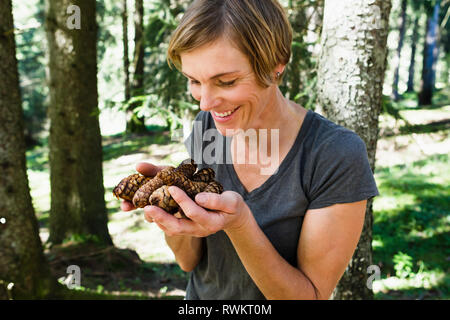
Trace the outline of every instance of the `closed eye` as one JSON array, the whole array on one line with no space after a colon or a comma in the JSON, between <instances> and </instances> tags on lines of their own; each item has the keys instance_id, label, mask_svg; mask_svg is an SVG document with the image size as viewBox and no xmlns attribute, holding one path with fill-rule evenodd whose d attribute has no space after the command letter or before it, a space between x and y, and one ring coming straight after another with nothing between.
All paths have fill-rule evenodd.
<instances>
[{"instance_id":1,"label":"closed eye","mask_svg":"<svg viewBox=\"0 0 450 320\"><path fill-rule=\"evenodd\" d=\"M236 80L231 80L233 81L223 82L224 81L219 81L219 84L222 86L231 86L235 84Z\"/></svg>"},{"instance_id":2,"label":"closed eye","mask_svg":"<svg viewBox=\"0 0 450 320\"><path fill-rule=\"evenodd\" d=\"M234 85L236 81L236 78L235 80L229 81L223 82L225 81L218 81L218 85L224 87L229 87ZM196 80L192 79L189 79L190 86L191 85L196 85L200 84L200 82Z\"/></svg>"}]
</instances>

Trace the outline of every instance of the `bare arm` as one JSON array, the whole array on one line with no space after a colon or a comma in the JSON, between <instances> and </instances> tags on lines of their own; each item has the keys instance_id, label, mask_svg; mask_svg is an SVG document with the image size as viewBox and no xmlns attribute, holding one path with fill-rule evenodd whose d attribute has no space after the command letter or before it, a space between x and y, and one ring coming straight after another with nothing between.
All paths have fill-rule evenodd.
<instances>
[{"instance_id":1,"label":"bare arm","mask_svg":"<svg viewBox=\"0 0 450 320\"><path fill-rule=\"evenodd\" d=\"M253 219L246 228L226 231L247 271L266 298L271 299L328 299L344 272L355 249L361 233L365 215L366 201L362 201L354 203L338 204L324 208L307 211L303 224L297 252L297 269L281 257Z\"/></svg>"},{"instance_id":2,"label":"bare arm","mask_svg":"<svg viewBox=\"0 0 450 320\"><path fill-rule=\"evenodd\" d=\"M202 238L193 237L189 236L168 236L166 233L165 238L168 245L174 253L177 262L182 270L186 272L190 272L196 267L200 260L203 252L202 248L203 244Z\"/></svg>"},{"instance_id":3,"label":"bare arm","mask_svg":"<svg viewBox=\"0 0 450 320\"><path fill-rule=\"evenodd\" d=\"M180 219L168 214L158 207L152 206L148 206L144 208L146 221L154 222L164 231L166 242L174 254L177 262L182 270L186 272L192 271L196 266L200 260L203 252L202 248L203 246L203 238L189 235L177 235L170 230L180 223Z\"/></svg>"}]
</instances>

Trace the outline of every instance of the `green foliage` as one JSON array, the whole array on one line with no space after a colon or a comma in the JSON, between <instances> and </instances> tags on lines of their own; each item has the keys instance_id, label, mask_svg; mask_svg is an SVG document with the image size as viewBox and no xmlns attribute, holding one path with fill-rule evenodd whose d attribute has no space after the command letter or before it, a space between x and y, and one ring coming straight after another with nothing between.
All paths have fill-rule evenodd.
<instances>
[{"instance_id":1,"label":"green foliage","mask_svg":"<svg viewBox=\"0 0 450 320\"><path fill-rule=\"evenodd\" d=\"M448 170L449 158L448 154L438 154L407 165L399 165L376 169L376 177L380 195L374 201L373 248L373 259L375 263L382 265L382 279L394 273L398 278L412 282L417 287L427 283L428 289L445 287L444 283L450 279L440 276L449 272L446 261L450 255L450 174ZM444 298L446 293L441 291Z\"/></svg>"},{"instance_id":2,"label":"green foliage","mask_svg":"<svg viewBox=\"0 0 450 320\"><path fill-rule=\"evenodd\" d=\"M125 154L131 154L139 152L143 152L148 146L153 144L160 145L167 145L170 141L170 136L161 134L165 128L164 128L154 126L150 128L154 134L150 135L130 135L120 136L119 140L113 137L106 139L105 137L105 142L103 144L103 160L108 161L119 157ZM111 142L107 140L112 140Z\"/></svg>"},{"instance_id":3,"label":"green foliage","mask_svg":"<svg viewBox=\"0 0 450 320\"><path fill-rule=\"evenodd\" d=\"M147 15L147 24L145 29L146 47L146 73L151 76L146 79L144 96L134 97L142 104L134 111L140 116L144 116L148 118L158 115L166 119L168 128L174 130L180 127L182 123L182 118L187 114L195 114L198 110L198 106L193 100L189 93L185 77L177 70L170 68L167 61L167 50L170 37L172 33L175 29L182 14L185 8L182 3L175 3L176 6L171 5L170 1L155 1L152 8Z\"/></svg>"},{"instance_id":4,"label":"green foliage","mask_svg":"<svg viewBox=\"0 0 450 320\"><path fill-rule=\"evenodd\" d=\"M307 42L306 38L308 31L308 22L312 20L313 15L319 15L320 9L323 5L323 1L316 1L294 0L288 2L288 18L292 26L293 31L292 54L291 59L284 72L283 82L280 86L281 92L292 100L298 103L308 109L314 109L317 97L316 89L317 77L316 67L319 59L312 52L315 42ZM320 33L320 23L314 31L318 36Z\"/></svg>"},{"instance_id":5,"label":"green foliage","mask_svg":"<svg viewBox=\"0 0 450 320\"><path fill-rule=\"evenodd\" d=\"M156 94L147 94L149 95L136 96L127 101L120 109L121 110L126 111L129 105L137 103L137 107L134 108L134 113L139 117L144 117L148 119L158 116L166 121L166 128L172 132L182 127L183 121L182 115L186 112L193 113L199 110L198 105L187 102L183 100L178 100L170 99L168 104L164 104L160 96Z\"/></svg>"},{"instance_id":6,"label":"green foliage","mask_svg":"<svg viewBox=\"0 0 450 320\"><path fill-rule=\"evenodd\" d=\"M22 104L24 112L25 132L27 147L31 147L41 142L41 133L44 129L46 114L46 98L48 95L48 89L46 85L45 66L46 60L45 56L46 46L44 24L44 0L33 0L21 2L14 1L14 16L16 28L16 54L18 61L18 69L20 77L20 81Z\"/></svg>"},{"instance_id":7,"label":"green foliage","mask_svg":"<svg viewBox=\"0 0 450 320\"><path fill-rule=\"evenodd\" d=\"M383 94L382 101L382 113L388 114L395 118L397 120L404 120L400 113L399 106L398 108L398 103L391 98L391 97L384 95Z\"/></svg>"},{"instance_id":8,"label":"green foliage","mask_svg":"<svg viewBox=\"0 0 450 320\"><path fill-rule=\"evenodd\" d=\"M85 244L89 243L101 245L103 243L99 237L95 235L89 234L73 234L62 242L64 243L62 244L72 243Z\"/></svg>"},{"instance_id":9,"label":"green foliage","mask_svg":"<svg viewBox=\"0 0 450 320\"><path fill-rule=\"evenodd\" d=\"M121 7L116 0L103 0L97 2L97 21L98 27L97 48L98 82L99 104L99 109L102 110L115 107L121 104L124 99L124 78L123 61L122 32L122 26ZM134 7L129 7L129 15L131 14Z\"/></svg>"},{"instance_id":10,"label":"green foliage","mask_svg":"<svg viewBox=\"0 0 450 320\"><path fill-rule=\"evenodd\" d=\"M403 279L407 278L412 276L413 272L413 266L412 257L400 251L393 258L394 268L396 272L396 276Z\"/></svg>"}]
</instances>

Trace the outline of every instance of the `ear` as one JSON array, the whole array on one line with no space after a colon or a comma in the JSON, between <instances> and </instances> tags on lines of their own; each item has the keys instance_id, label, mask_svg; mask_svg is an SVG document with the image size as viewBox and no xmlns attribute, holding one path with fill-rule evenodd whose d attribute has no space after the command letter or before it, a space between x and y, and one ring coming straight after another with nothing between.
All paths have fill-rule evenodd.
<instances>
[{"instance_id":1,"label":"ear","mask_svg":"<svg viewBox=\"0 0 450 320\"><path fill-rule=\"evenodd\" d=\"M280 84L280 80L285 69L285 65L281 64L279 64L275 67L274 72L274 78L277 83Z\"/></svg>"},{"instance_id":2,"label":"ear","mask_svg":"<svg viewBox=\"0 0 450 320\"><path fill-rule=\"evenodd\" d=\"M282 64L278 64L275 68L275 74L279 73L280 75L283 74L283 73L285 69L286 65Z\"/></svg>"}]
</instances>

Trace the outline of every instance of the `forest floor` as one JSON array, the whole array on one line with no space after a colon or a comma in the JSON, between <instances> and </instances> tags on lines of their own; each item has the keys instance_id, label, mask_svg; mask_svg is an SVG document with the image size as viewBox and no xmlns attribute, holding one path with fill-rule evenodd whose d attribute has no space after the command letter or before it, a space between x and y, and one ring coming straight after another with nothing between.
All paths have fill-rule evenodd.
<instances>
[{"instance_id":1,"label":"forest floor","mask_svg":"<svg viewBox=\"0 0 450 320\"><path fill-rule=\"evenodd\" d=\"M380 273L375 276L373 287L376 299L450 299L449 263L450 259L450 176L448 155L450 151L450 101L426 108L417 108L413 99L406 99L396 106L402 119L397 119L387 114L381 115L375 176L380 192L374 203L373 252L373 263L379 267ZM141 209L130 212L121 212L119 206L120 202L112 196L112 189L123 177L134 172L136 163L142 161L158 164L176 164L188 157L183 144L171 141L169 133L158 130L151 134L128 136L119 135L103 137L105 198L109 217L108 228L114 243L113 247L98 246L95 240L76 237L50 249L46 241L48 237L48 221L50 198L47 146L36 148L27 152L28 173L33 202L40 225L40 233L48 260L56 277L63 283L70 280L66 267L77 264L81 270L81 285L77 289L97 294L101 299L180 299L184 298L188 275L179 268L172 253L165 243L162 231L153 224L146 223Z\"/></svg>"}]
</instances>

